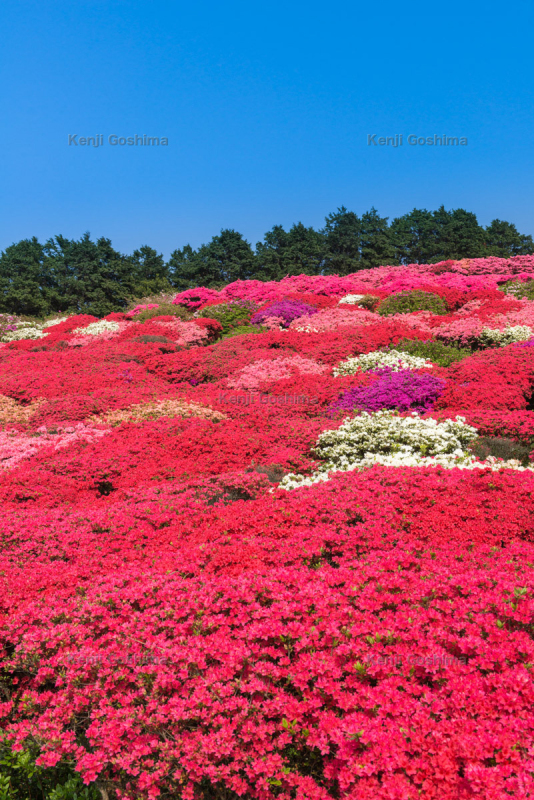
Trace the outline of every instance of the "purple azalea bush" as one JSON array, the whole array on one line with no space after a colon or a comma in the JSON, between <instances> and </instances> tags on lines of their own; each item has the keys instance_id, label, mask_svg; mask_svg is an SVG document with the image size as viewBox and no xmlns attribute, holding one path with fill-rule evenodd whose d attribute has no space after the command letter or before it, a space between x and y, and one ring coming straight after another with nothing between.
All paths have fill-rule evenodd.
<instances>
[{"instance_id":1,"label":"purple azalea bush","mask_svg":"<svg viewBox=\"0 0 534 800\"><path fill-rule=\"evenodd\" d=\"M440 379L424 373L420 374L407 370L394 372L390 369L383 369L374 373L380 376L372 385L365 387L357 387L347 390L330 408L331 413L342 412L363 411L372 412L384 409L396 409L400 411L415 411L419 413L424 413L430 411L445 388L445 382Z\"/></svg>"},{"instance_id":2,"label":"purple azalea bush","mask_svg":"<svg viewBox=\"0 0 534 800\"><path fill-rule=\"evenodd\" d=\"M251 320L251 324L260 324L268 318L274 317L283 319L283 327L287 328L293 320L305 316L309 316L317 313L318 309L312 305L299 301L288 299L284 299L273 303L266 308L254 314Z\"/></svg>"}]
</instances>

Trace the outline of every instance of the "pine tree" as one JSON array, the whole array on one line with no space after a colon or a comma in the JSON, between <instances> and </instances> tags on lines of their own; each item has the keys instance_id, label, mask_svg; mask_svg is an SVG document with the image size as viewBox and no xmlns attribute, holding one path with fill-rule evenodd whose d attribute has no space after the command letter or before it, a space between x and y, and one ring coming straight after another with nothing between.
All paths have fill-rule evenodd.
<instances>
[{"instance_id":1,"label":"pine tree","mask_svg":"<svg viewBox=\"0 0 534 800\"><path fill-rule=\"evenodd\" d=\"M101 238L94 242L90 239L90 235L86 232L79 241L67 239L61 235L49 240L46 244L44 250L54 278L54 282L60 295L61 310L76 313L85 313L102 316L125 307L128 299L133 293L135 285L129 259L113 249L110 239Z\"/></svg>"},{"instance_id":2,"label":"pine tree","mask_svg":"<svg viewBox=\"0 0 534 800\"><path fill-rule=\"evenodd\" d=\"M44 247L35 236L31 239L22 240L8 247L0 256L0 312L41 317L47 316L53 309L53 300L57 293L54 286L54 281L44 254Z\"/></svg>"},{"instance_id":3,"label":"pine tree","mask_svg":"<svg viewBox=\"0 0 534 800\"><path fill-rule=\"evenodd\" d=\"M322 232L325 242L325 260L324 273L329 274L347 275L354 272L361 268L360 242L362 233L362 223L359 217L353 212L349 211L342 205L335 212L328 215L325 219L325 226Z\"/></svg>"},{"instance_id":4,"label":"pine tree","mask_svg":"<svg viewBox=\"0 0 534 800\"><path fill-rule=\"evenodd\" d=\"M167 266L169 274L169 279L172 286L180 291L201 286L209 286L216 282L217 276L206 275L204 262L199 258L198 252L194 250L188 243L182 249L178 249L172 252Z\"/></svg>"},{"instance_id":5,"label":"pine tree","mask_svg":"<svg viewBox=\"0 0 534 800\"><path fill-rule=\"evenodd\" d=\"M534 243L531 235L521 235L514 224L496 219L487 227L486 226L484 239L486 255L507 258L517 255L526 255L534 252Z\"/></svg>"},{"instance_id":6,"label":"pine tree","mask_svg":"<svg viewBox=\"0 0 534 800\"><path fill-rule=\"evenodd\" d=\"M373 268L384 265L390 265L395 263L395 254L388 225L388 218L381 218L376 210L373 206L370 211L363 213L361 220L361 242L360 246L361 258L361 268L366 269Z\"/></svg>"},{"instance_id":7,"label":"pine tree","mask_svg":"<svg viewBox=\"0 0 534 800\"><path fill-rule=\"evenodd\" d=\"M169 268L162 255L152 248L146 245L133 252L129 259L134 287L133 291L135 297L144 297L159 293L159 292L168 291L171 287L169 280Z\"/></svg>"},{"instance_id":8,"label":"pine tree","mask_svg":"<svg viewBox=\"0 0 534 800\"><path fill-rule=\"evenodd\" d=\"M436 228L433 213L424 209L413 209L413 211L393 220L390 227L390 233L397 263L408 264L431 263L436 254Z\"/></svg>"},{"instance_id":9,"label":"pine tree","mask_svg":"<svg viewBox=\"0 0 534 800\"><path fill-rule=\"evenodd\" d=\"M300 222L293 225L287 233L282 226L276 226L264 236L264 242L257 245L256 257L257 267L256 276L272 280L279 280L288 275L314 275L321 274L325 260L325 238L322 232L317 231L312 227L306 227Z\"/></svg>"},{"instance_id":10,"label":"pine tree","mask_svg":"<svg viewBox=\"0 0 534 800\"><path fill-rule=\"evenodd\" d=\"M256 243L256 261L255 278L266 281L277 281L284 277L284 260L288 245L288 234L281 225L277 225L265 234L263 242Z\"/></svg>"}]
</instances>

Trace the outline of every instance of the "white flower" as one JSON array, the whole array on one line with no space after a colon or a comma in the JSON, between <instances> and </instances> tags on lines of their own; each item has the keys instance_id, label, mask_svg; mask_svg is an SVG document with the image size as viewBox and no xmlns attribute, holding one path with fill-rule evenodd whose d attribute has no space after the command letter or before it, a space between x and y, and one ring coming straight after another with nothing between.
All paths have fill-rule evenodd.
<instances>
[{"instance_id":1,"label":"white flower","mask_svg":"<svg viewBox=\"0 0 534 800\"><path fill-rule=\"evenodd\" d=\"M97 336L107 332L115 332L119 331L120 327L118 323L114 321L102 320L94 322L85 327L75 329L73 333L77 334Z\"/></svg>"},{"instance_id":2,"label":"white flower","mask_svg":"<svg viewBox=\"0 0 534 800\"><path fill-rule=\"evenodd\" d=\"M348 294L339 300L339 304L351 304L357 305L363 299L365 295L352 294Z\"/></svg>"},{"instance_id":3,"label":"white flower","mask_svg":"<svg viewBox=\"0 0 534 800\"><path fill-rule=\"evenodd\" d=\"M65 321L69 318L67 317L63 317L65 318L56 318L42 323L42 328L47 328Z\"/></svg>"},{"instance_id":4,"label":"white flower","mask_svg":"<svg viewBox=\"0 0 534 800\"><path fill-rule=\"evenodd\" d=\"M519 326L507 327L503 330L487 328L482 329L478 337L480 344L487 346L498 345L502 347L515 342L524 341L534 338L534 331L528 326Z\"/></svg>"},{"instance_id":5,"label":"white flower","mask_svg":"<svg viewBox=\"0 0 534 800\"><path fill-rule=\"evenodd\" d=\"M316 473L310 476L286 475L278 486L283 489L291 489L310 485L327 480L331 472L345 472L369 468L376 464L394 467L421 467L430 466L447 468L499 470L505 468L522 471L533 469L523 467L515 460L503 461L490 457L482 463L468 452L467 447L477 436L476 429L466 424L465 418L459 417L439 422L433 419L423 419L414 413L408 417L400 417L397 412L379 411L372 414L365 413L345 420L339 429L324 432L319 436L315 452L324 462Z\"/></svg>"},{"instance_id":6,"label":"white flower","mask_svg":"<svg viewBox=\"0 0 534 800\"><path fill-rule=\"evenodd\" d=\"M7 331L2 337L2 341L5 342L15 341L28 339L29 340L39 339L44 337L48 334L42 332L40 328L30 323L24 323L24 328L19 326L23 323L19 323L16 331Z\"/></svg>"},{"instance_id":7,"label":"white flower","mask_svg":"<svg viewBox=\"0 0 534 800\"><path fill-rule=\"evenodd\" d=\"M349 375L354 374L360 371L366 371L389 367L394 371L398 371L404 369L417 369L425 367L433 367L432 362L427 359L415 356L395 350L389 351L376 351L351 358L338 364L332 372L335 377L342 375Z\"/></svg>"}]
</instances>

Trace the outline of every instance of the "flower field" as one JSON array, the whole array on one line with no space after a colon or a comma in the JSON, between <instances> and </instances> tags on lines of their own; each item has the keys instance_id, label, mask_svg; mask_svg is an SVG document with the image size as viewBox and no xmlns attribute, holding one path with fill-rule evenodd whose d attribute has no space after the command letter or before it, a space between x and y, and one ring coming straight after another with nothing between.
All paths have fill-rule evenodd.
<instances>
[{"instance_id":1,"label":"flower field","mask_svg":"<svg viewBox=\"0 0 534 800\"><path fill-rule=\"evenodd\" d=\"M454 800L534 797L534 255L371 269L346 276L298 276L275 282L238 281L219 291L199 287L178 294L171 306L146 303L100 320L87 315L29 322L6 317L0 324L0 592L2 636L1 726L15 752L31 749L48 770L68 763L102 798L210 800Z\"/></svg>"}]
</instances>

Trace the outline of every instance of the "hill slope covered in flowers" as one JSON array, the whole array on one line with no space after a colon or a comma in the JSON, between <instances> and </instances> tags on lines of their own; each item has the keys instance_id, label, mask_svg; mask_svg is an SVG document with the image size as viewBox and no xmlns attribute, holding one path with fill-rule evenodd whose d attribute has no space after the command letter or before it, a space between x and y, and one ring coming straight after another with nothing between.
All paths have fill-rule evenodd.
<instances>
[{"instance_id":1,"label":"hill slope covered in flowers","mask_svg":"<svg viewBox=\"0 0 534 800\"><path fill-rule=\"evenodd\" d=\"M503 798L533 796L534 529L534 256L374 269L345 277L292 277L277 283L237 282L220 291L200 288L181 293L169 307L140 307L99 320L87 315L33 324L4 319L0 349L0 596L2 615L2 726L15 750L33 748L45 768L70 763L102 797L318 800Z\"/></svg>"}]
</instances>

